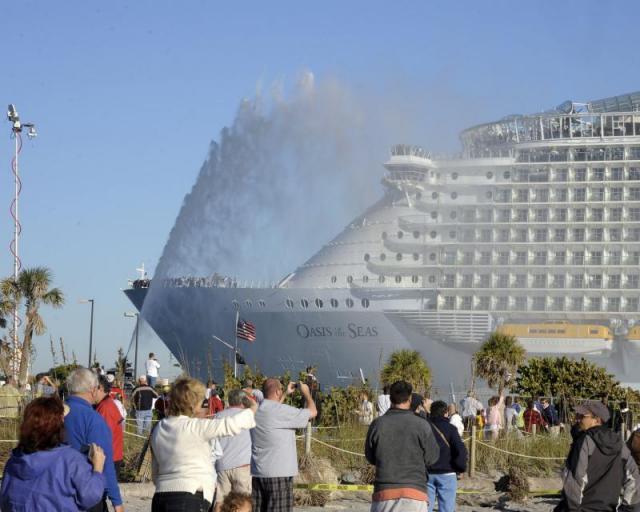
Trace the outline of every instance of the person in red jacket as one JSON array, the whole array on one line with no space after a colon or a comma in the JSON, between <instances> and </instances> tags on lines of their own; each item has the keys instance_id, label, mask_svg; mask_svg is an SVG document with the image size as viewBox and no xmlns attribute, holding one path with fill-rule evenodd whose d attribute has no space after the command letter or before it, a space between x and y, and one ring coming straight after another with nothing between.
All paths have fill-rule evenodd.
<instances>
[{"instance_id":1,"label":"person in red jacket","mask_svg":"<svg viewBox=\"0 0 640 512\"><path fill-rule=\"evenodd\" d=\"M215 381L210 381L207 383L209 384L207 392L208 398L208 416L211 417L224 409L224 404L218 395L217 384Z\"/></svg>"},{"instance_id":2,"label":"person in red jacket","mask_svg":"<svg viewBox=\"0 0 640 512\"><path fill-rule=\"evenodd\" d=\"M96 394L98 401L96 406L96 410L103 418L107 424L112 434L112 439L113 459L116 472L116 476L119 479L123 463L123 430L121 425L124 420L118 408L110 395L111 385L106 376L98 375L99 386Z\"/></svg>"},{"instance_id":3,"label":"person in red jacket","mask_svg":"<svg viewBox=\"0 0 640 512\"><path fill-rule=\"evenodd\" d=\"M546 423L540 412L535 408L534 400L529 400L527 403L527 409L523 412L524 426L524 430L527 432L532 432L533 428L531 427L536 424L536 430L538 433L541 432L543 427L546 426Z\"/></svg>"}]
</instances>

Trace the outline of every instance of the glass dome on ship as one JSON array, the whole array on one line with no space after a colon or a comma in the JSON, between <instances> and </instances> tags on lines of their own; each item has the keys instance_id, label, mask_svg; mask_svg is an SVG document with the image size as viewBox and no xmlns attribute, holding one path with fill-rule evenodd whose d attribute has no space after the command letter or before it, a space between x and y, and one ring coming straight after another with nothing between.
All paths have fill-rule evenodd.
<instances>
[{"instance_id":1,"label":"glass dome on ship","mask_svg":"<svg viewBox=\"0 0 640 512\"><path fill-rule=\"evenodd\" d=\"M492 329L516 335L530 355L564 355L589 358L604 366L625 383L639 380L631 373L639 359L640 337L635 326L639 313L640 281L640 92L584 103L566 102L554 109L533 115L517 115L467 129L461 133L462 155L454 159L438 159L418 146L395 145L385 166L385 195L306 262L279 283L268 287L247 287L223 276L174 278L152 283L155 307L143 310L147 321L177 358L206 376L202 362L207 351L220 352L220 346L212 346L212 335L233 341L236 314L256 325L257 342L239 345L243 358L270 374L301 371L310 364L317 365L321 380L330 385L368 378L375 382L382 364L393 350L408 348L419 350L432 366L436 392L468 386L470 357ZM140 280L125 292L140 310L149 289L147 283Z\"/></svg>"}]
</instances>

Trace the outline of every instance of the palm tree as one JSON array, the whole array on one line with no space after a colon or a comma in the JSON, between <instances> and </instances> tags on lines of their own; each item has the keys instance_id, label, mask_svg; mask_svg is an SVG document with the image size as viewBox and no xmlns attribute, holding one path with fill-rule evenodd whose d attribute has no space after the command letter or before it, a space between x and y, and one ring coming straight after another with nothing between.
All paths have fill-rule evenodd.
<instances>
[{"instance_id":1,"label":"palm tree","mask_svg":"<svg viewBox=\"0 0 640 512\"><path fill-rule=\"evenodd\" d=\"M64 304L64 297L62 291L57 288L49 289L52 278L51 271L44 267L36 267L29 269L25 269L20 272L17 280L11 276L0 283L0 292L12 309L24 301L25 313L25 325L21 349L20 364L18 379L21 386L26 383L32 348L33 335L43 335L47 328L42 318L39 314L39 308L43 304L58 308Z\"/></svg>"},{"instance_id":2,"label":"palm tree","mask_svg":"<svg viewBox=\"0 0 640 512\"><path fill-rule=\"evenodd\" d=\"M431 382L431 371L429 367L418 351L404 349L392 353L387 363L383 368L381 372L381 378L382 382L390 384L400 380L403 380L411 383L415 391L424 394L430 390Z\"/></svg>"},{"instance_id":3,"label":"palm tree","mask_svg":"<svg viewBox=\"0 0 640 512\"><path fill-rule=\"evenodd\" d=\"M515 377L518 367L525 362L526 351L515 337L497 332L492 332L482 346L479 351L474 354L473 359L473 363L475 374L481 378L485 379L490 386L497 389L500 395L502 394L508 382Z\"/></svg>"}]
</instances>

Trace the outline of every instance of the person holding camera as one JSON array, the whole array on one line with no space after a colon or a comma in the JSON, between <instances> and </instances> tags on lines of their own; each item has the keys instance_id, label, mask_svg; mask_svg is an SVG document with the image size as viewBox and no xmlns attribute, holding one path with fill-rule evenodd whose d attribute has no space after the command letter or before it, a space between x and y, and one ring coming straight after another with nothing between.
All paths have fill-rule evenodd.
<instances>
[{"instance_id":1,"label":"person holding camera","mask_svg":"<svg viewBox=\"0 0 640 512\"><path fill-rule=\"evenodd\" d=\"M251 471L252 477L252 497L255 511L293 511L293 478L298 472L295 429L306 427L307 423L317 415L317 410L308 385L302 382L290 382L285 390L281 382L274 378L268 378L263 385L264 400L260 405L256 413L256 427L251 431L252 445ZM283 403L287 396L293 394L296 390L300 391L305 401L305 407L301 409L289 406Z\"/></svg>"},{"instance_id":2,"label":"person holding camera","mask_svg":"<svg viewBox=\"0 0 640 512\"><path fill-rule=\"evenodd\" d=\"M148 385L152 388L154 388L159 375L158 371L160 366L154 353L149 353L149 357L145 364L146 372L146 378Z\"/></svg>"}]
</instances>

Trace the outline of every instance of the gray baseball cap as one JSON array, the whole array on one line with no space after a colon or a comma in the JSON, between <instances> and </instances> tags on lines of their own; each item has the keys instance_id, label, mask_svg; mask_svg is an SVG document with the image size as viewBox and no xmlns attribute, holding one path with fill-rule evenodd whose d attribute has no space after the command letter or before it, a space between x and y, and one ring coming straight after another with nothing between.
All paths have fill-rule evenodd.
<instances>
[{"instance_id":1,"label":"gray baseball cap","mask_svg":"<svg viewBox=\"0 0 640 512\"><path fill-rule=\"evenodd\" d=\"M601 401L593 400L589 400L575 407L575 413L583 415L590 414L594 416L599 417L603 422L607 422L610 418L610 413L606 405L604 405Z\"/></svg>"}]
</instances>

